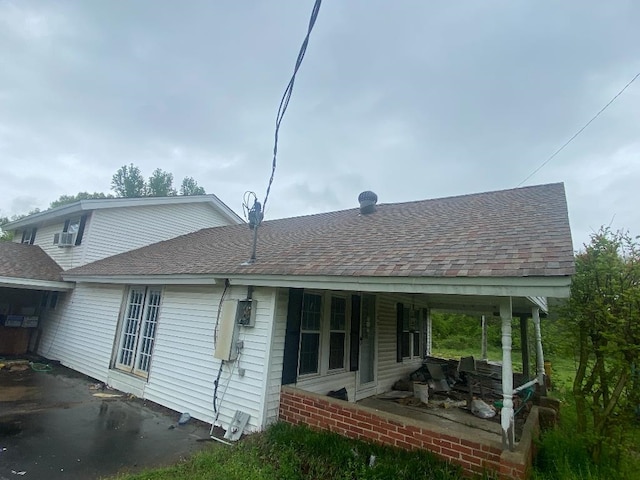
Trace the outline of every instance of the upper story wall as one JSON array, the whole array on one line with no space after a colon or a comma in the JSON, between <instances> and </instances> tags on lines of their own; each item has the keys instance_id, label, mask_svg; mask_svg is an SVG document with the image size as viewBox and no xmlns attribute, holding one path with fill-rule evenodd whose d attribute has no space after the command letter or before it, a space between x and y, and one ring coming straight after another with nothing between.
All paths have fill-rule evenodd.
<instances>
[{"instance_id":1,"label":"upper story wall","mask_svg":"<svg viewBox=\"0 0 640 480\"><path fill-rule=\"evenodd\" d=\"M69 218L60 218L59 222L43 226L37 228L34 244L39 246L65 270L77 267L100 259L205 228L227 225L232 223L210 203L197 203L167 204L111 208L106 208L72 214ZM55 235L63 232L66 220L77 220L86 213L87 217L80 245L61 247L53 242ZM22 230L17 230L14 241L20 243L22 239Z\"/></svg>"},{"instance_id":2,"label":"upper story wall","mask_svg":"<svg viewBox=\"0 0 640 480\"><path fill-rule=\"evenodd\" d=\"M85 232L86 244L86 252L82 264L89 263L100 259L205 228L227 225L231 223L209 204L200 203L190 204L169 204L152 206L97 210L93 212L90 228Z\"/></svg>"}]
</instances>

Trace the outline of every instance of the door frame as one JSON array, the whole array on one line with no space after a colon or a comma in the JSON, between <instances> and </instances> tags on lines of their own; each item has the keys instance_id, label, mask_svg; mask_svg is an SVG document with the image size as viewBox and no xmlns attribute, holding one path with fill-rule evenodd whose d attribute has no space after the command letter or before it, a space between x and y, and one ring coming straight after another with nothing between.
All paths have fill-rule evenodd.
<instances>
[{"instance_id":1,"label":"door frame","mask_svg":"<svg viewBox=\"0 0 640 480\"><path fill-rule=\"evenodd\" d=\"M356 373L356 379L355 400L357 401L376 394L378 384L377 380L378 370L378 338L379 334L378 309L378 296L373 294L362 294L361 306L360 333L359 363L359 367ZM370 340L373 352L372 366L373 380L365 384L361 384L361 376L365 360L363 345L363 330L366 326L362 318L362 314L366 297L373 297L374 313L373 324L373 335Z\"/></svg>"}]
</instances>

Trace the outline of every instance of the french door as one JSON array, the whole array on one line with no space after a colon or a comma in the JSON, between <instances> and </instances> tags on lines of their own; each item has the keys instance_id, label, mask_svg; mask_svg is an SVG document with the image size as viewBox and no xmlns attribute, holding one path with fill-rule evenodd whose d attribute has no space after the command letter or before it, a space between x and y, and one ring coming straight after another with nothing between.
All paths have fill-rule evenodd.
<instances>
[{"instance_id":1,"label":"french door","mask_svg":"<svg viewBox=\"0 0 640 480\"><path fill-rule=\"evenodd\" d=\"M130 287L128 298L122 321L122 326L116 360L116 368L147 378L149 372L153 347L157 328L161 299L161 287Z\"/></svg>"}]
</instances>

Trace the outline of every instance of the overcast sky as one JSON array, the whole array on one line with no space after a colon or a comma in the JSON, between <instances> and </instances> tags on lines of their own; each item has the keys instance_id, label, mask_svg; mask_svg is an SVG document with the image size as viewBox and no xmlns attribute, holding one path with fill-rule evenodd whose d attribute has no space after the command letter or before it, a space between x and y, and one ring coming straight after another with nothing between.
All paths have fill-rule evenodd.
<instances>
[{"instance_id":1,"label":"overcast sky","mask_svg":"<svg viewBox=\"0 0 640 480\"><path fill-rule=\"evenodd\" d=\"M374 190L384 204L516 187L613 97L640 69L640 1L494 1L324 0L281 130L277 170L265 217L269 219L355 207L361 190ZM46 208L61 195L84 191L109 193L112 174L124 164L135 163L147 178L156 167L173 172L177 186L188 175L240 214L244 191L253 190L263 199L271 167L275 114L306 30L313 0L179 1L53 1L0 0L0 217ZM524 185L565 182L575 248L580 247L601 224L640 234L640 78L568 147Z\"/></svg>"}]
</instances>

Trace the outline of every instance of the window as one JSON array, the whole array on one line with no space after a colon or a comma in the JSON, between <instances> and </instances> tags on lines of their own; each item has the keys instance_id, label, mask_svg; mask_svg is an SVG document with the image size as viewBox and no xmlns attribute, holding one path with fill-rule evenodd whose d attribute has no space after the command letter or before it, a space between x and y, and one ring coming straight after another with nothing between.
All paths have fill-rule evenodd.
<instances>
[{"instance_id":1,"label":"window","mask_svg":"<svg viewBox=\"0 0 640 480\"><path fill-rule=\"evenodd\" d=\"M345 370L348 356L347 338L349 310L347 296L311 293L304 292L302 300L298 361L298 375L326 374Z\"/></svg>"},{"instance_id":2,"label":"window","mask_svg":"<svg viewBox=\"0 0 640 480\"><path fill-rule=\"evenodd\" d=\"M56 309L59 299L59 295L60 295L58 291L43 291L41 295L40 304L40 309L43 310L47 308L52 309Z\"/></svg>"},{"instance_id":3,"label":"window","mask_svg":"<svg viewBox=\"0 0 640 480\"><path fill-rule=\"evenodd\" d=\"M22 238L21 243L24 244L34 244L37 230L36 228L32 228L30 229L24 230L22 233Z\"/></svg>"},{"instance_id":4,"label":"window","mask_svg":"<svg viewBox=\"0 0 640 480\"><path fill-rule=\"evenodd\" d=\"M147 377L150 369L152 351L156 333L161 300L161 289L157 287L130 287L126 307L123 314L120 337L117 351L116 368L130 372L140 376Z\"/></svg>"},{"instance_id":5,"label":"window","mask_svg":"<svg viewBox=\"0 0 640 480\"><path fill-rule=\"evenodd\" d=\"M404 359L418 358L422 356L421 350L422 344L422 310L398 304L398 350L397 361Z\"/></svg>"},{"instance_id":6,"label":"window","mask_svg":"<svg viewBox=\"0 0 640 480\"><path fill-rule=\"evenodd\" d=\"M49 308L52 309L56 309L59 298L59 292L55 291L52 291L49 300Z\"/></svg>"},{"instance_id":7,"label":"window","mask_svg":"<svg viewBox=\"0 0 640 480\"><path fill-rule=\"evenodd\" d=\"M321 331L321 313L322 295L305 293L303 297L300 340L299 369L299 375L319 373L319 355Z\"/></svg>"},{"instance_id":8,"label":"window","mask_svg":"<svg viewBox=\"0 0 640 480\"><path fill-rule=\"evenodd\" d=\"M345 365L346 339L346 299L342 297L331 297L330 325L329 344L329 370L343 369Z\"/></svg>"},{"instance_id":9,"label":"window","mask_svg":"<svg viewBox=\"0 0 640 480\"><path fill-rule=\"evenodd\" d=\"M80 217L72 218L65 220L62 232L55 233L53 239L53 244L62 247L66 247L77 246L81 244L88 216L86 213Z\"/></svg>"}]
</instances>

